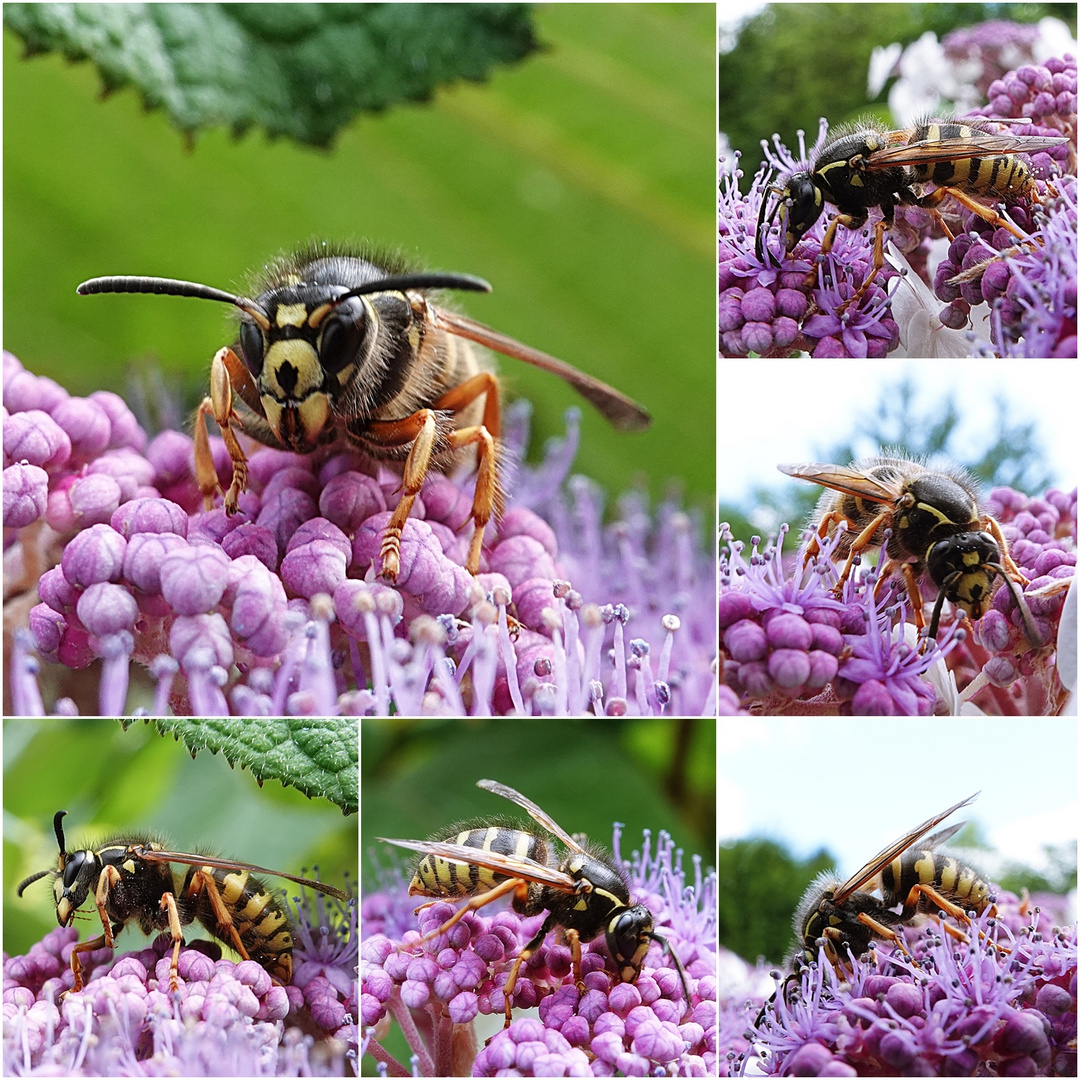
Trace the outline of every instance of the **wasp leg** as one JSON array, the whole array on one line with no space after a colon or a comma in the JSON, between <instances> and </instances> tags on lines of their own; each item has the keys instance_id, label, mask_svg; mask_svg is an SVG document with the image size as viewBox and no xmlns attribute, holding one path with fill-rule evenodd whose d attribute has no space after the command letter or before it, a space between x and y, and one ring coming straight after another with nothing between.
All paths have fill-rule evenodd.
<instances>
[{"instance_id":1,"label":"wasp leg","mask_svg":"<svg viewBox=\"0 0 1080 1080\"><path fill-rule=\"evenodd\" d=\"M219 350L212 360L210 380L210 395L201 401L196 415L194 439L196 476L203 496L206 509L211 509L214 496L220 489L209 445L205 418L208 413L212 415L219 428L233 467L233 477L225 497L225 509L228 514L235 514L238 509L238 495L247 488L248 476L247 459L233 431L233 426L244 427L234 408L233 395L234 390L249 406L251 397L258 403L258 393L250 374L232 349L226 347Z\"/></svg>"},{"instance_id":2,"label":"wasp leg","mask_svg":"<svg viewBox=\"0 0 1080 1080\"><path fill-rule=\"evenodd\" d=\"M903 905L904 913L916 911L921 897L925 897L942 911L970 927L973 923L967 913L957 905L950 901L931 885L923 884L915 884L910 891ZM941 923L943 929L953 937L966 943L970 940L960 931L946 923ZM1007 954L1011 951L995 942L988 942L1001 953ZM983 932L977 930L979 937L988 940Z\"/></svg>"},{"instance_id":3,"label":"wasp leg","mask_svg":"<svg viewBox=\"0 0 1080 1080\"><path fill-rule=\"evenodd\" d=\"M1024 240L1028 239L1023 232L992 208L985 206L958 188L945 186L936 189L928 194L917 199L915 204L926 209L933 209L950 195L969 210L996 227L1004 228L1019 239Z\"/></svg>"},{"instance_id":4,"label":"wasp leg","mask_svg":"<svg viewBox=\"0 0 1080 1080\"><path fill-rule=\"evenodd\" d=\"M521 951L515 960L511 968L509 977L503 987L505 1015L504 1030L509 1027L512 1021L512 1007L513 995L521 966L531 957L555 924L554 916L549 914L540 929ZM576 973L580 976L580 941L578 947L579 965Z\"/></svg>"},{"instance_id":5,"label":"wasp leg","mask_svg":"<svg viewBox=\"0 0 1080 1080\"><path fill-rule=\"evenodd\" d=\"M475 524L465 568L474 575L478 573L484 530L493 513L498 519L504 511L504 497L498 482L495 447L501 431L501 420L497 381L491 372L481 372L441 396L434 404L434 408L459 413L481 395L485 398L483 417L481 425L459 429L452 434L451 443L456 449L475 443L477 450L477 476L471 518Z\"/></svg>"},{"instance_id":6,"label":"wasp leg","mask_svg":"<svg viewBox=\"0 0 1080 1080\"><path fill-rule=\"evenodd\" d=\"M571 949L572 965L576 989L583 994L586 988L584 983L581 965L582 955L580 934L575 930L568 928L564 931L566 939Z\"/></svg>"},{"instance_id":7,"label":"wasp leg","mask_svg":"<svg viewBox=\"0 0 1080 1080\"><path fill-rule=\"evenodd\" d=\"M912 608L913 616L917 631L921 632L925 628L924 605L914 566L910 563L889 559L881 568L874 592L875 601L879 598L885 584L897 570L901 573ZM940 608L935 606L935 617L940 613ZM936 632L936 617L932 622ZM944 590L939 596L943 596Z\"/></svg>"},{"instance_id":8,"label":"wasp leg","mask_svg":"<svg viewBox=\"0 0 1080 1080\"><path fill-rule=\"evenodd\" d=\"M857 920L870 929L877 935L892 942L902 953L909 954L902 937L896 931L873 918L865 912L860 912L857 916Z\"/></svg>"},{"instance_id":9,"label":"wasp leg","mask_svg":"<svg viewBox=\"0 0 1080 1080\"><path fill-rule=\"evenodd\" d=\"M838 596L853 569L855 557L866 548L879 528L887 528L891 526L892 515L890 510L885 509L880 512L852 541L848 556L834 591Z\"/></svg>"},{"instance_id":10,"label":"wasp leg","mask_svg":"<svg viewBox=\"0 0 1080 1080\"><path fill-rule=\"evenodd\" d=\"M844 514L834 510L824 515L817 528L816 535L810 542L804 555L804 567L809 564L810 560L820 552L820 541L826 538L830 527L845 522L849 525L853 524Z\"/></svg>"},{"instance_id":11,"label":"wasp leg","mask_svg":"<svg viewBox=\"0 0 1080 1080\"><path fill-rule=\"evenodd\" d=\"M219 889L212 876L201 869L196 869L193 875L185 897L193 900L205 894L215 917L223 940L228 940L230 945L245 961L251 958L240 937L231 914L226 907L221 897Z\"/></svg>"},{"instance_id":12,"label":"wasp leg","mask_svg":"<svg viewBox=\"0 0 1080 1080\"><path fill-rule=\"evenodd\" d=\"M175 898L171 892L164 892L161 897L160 909L167 912L170 937L173 944L173 949L170 964L170 989L171 993L177 993L179 989L178 961L180 948L183 942L182 930Z\"/></svg>"},{"instance_id":13,"label":"wasp leg","mask_svg":"<svg viewBox=\"0 0 1080 1080\"><path fill-rule=\"evenodd\" d=\"M491 890L473 897L469 901L456 911L454 915L435 930L430 932L423 937L419 944L422 944L446 932L462 919L466 913L480 909L509 892L517 892L517 898L524 902L528 894L528 882L518 878L509 878ZM418 911L431 905L427 904L416 910Z\"/></svg>"},{"instance_id":14,"label":"wasp leg","mask_svg":"<svg viewBox=\"0 0 1080 1080\"><path fill-rule=\"evenodd\" d=\"M115 949L115 935L121 927L113 927L106 910L110 888L121 881L120 872L113 866L109 865L104 867L99 877L95 891L95 903L103 929L103 934L91 940L76 944L71 951L70 963L74 978L74 992L79 992L83 989L82 966L78 956L79 952L91 952L103 947Z\"/></svg>"},{"instance_id":15,"label":"wasp leg","mask_svg":"<svg viewBox=\"0 0 1080 1080\"><path fill-rule=\"evenodd\" d=\"M1016 582L1023 587L1030 583L1030 579L1026 578L1012 559L1008 552L1008 546L1001 529L1000 525L994 517L988 515L984 520L983 524L997 543L1002 554L1002 564Z\"/></svg>"},{"instance_id":16,"label":"wasp leg","mask_svg":"<svg viewBox=\"0 0 1080 1080\"><path fill-rule=\"evenodd\" d=\"M438 420L433 409L423 409L398 421L372 421L366 436L375 442L388 447L411 445L403 469L402 491L398 504L384 530L380 547L381 574L391 581L395 581L400 571L400 543L402 530L429 469L438 434Z\"/></svg>"}]
</instances>

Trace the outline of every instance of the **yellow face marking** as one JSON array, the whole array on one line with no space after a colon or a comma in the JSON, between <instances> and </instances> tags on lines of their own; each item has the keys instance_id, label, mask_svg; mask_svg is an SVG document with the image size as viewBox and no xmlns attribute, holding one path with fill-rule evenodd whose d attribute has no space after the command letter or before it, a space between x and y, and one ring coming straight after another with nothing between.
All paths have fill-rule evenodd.
<instances>
[{"instance_id":1,"label":"yellow face marking","mask_svg":"<svg viewBox=\"0 0 1080 1080\"><path fill-rule=\"evenodd\" d=\"M278 305L275 316L276 325L280 327L290 326L301 327L306 324L308 315L307 306L301 303L287 305Z\"/></svg>"},{"instance_id":2,"label":"yellow face marking","mask_svg":"<svg viewBox=\"0 0 1080 1080\"><path fill-rule=\"evenodd\" d=\"M260 387L264 394L271 391L280 403L290 399L301 400L323 387L324 374L313 346L309 342L299 339L285 339L271 343L267 352L263 373L260 377ZM295 371L295 385L286 390L279 380L279 373L286 363Z\"/></svg>"}]
</instances>

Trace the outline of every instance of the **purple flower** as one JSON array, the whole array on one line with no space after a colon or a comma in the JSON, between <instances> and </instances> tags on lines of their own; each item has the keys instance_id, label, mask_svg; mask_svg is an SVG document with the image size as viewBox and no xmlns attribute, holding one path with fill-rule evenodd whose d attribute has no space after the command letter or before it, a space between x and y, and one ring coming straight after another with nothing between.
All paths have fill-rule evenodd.
<instances>
[{"instance_id":1,"label":"purple flower","mask_svg":"<svg viewBox=\"0 0 1080 1080\"><path fill-rule=\"evenodd\" d=\"M104 948L82 956L86 984L81 994L69 993L74 983L67 957L79 935L75 928L56 928L24 956L4 957L4 1070L7 1075L29 1073L92 1076L141 1075L341 1075L357 1052L356 910L321 896L313 902L306 897L295 905L294 979L289 987L278 986L257 962L221 959L218 943L199 941L180 949L178 993L168 991L172 946L164 934L144 949L118 955Z\"/></svg>"},{"instance_id":2,"label":"purple flower","mask_svg":"<svg viewBox=\"0 0 1080 1080\"><path fill-rule=\"evenodd\" d=\"M78 399L27 372L5 353L6 407L15 422L5 425L8 569L41 567L39 581L11 579L8 591L26 597L26 623L41 661L80 669L101 661L97 703L102 714L123 714L134 680L155 709L200 715L335 714L713 714L716 698L712 560L698 544L705 528L671 502L652 510L637 498L622 499L617 523L603 526L603 498L580 477L564 484L576 448L577 419L536 470L520 466L528 433L525 412L508 410L503 445L507 476L514 479L513 503L490 535L483 572L475 579L464 570L473 479L430 475L402 532L400 573L393 589L377 578L382 533L398 495L401 476L339 446L306 457L259 446L250 450L250 489L240 498L241 514L202 509L190 437L168 430L150 442L115 396ZM40 666L23 639L12 655L11 684L26 707L41 709ZM211 442L225 482L229 460L219 439ZM54 530L42 540L41 518Z\"/></svg>"},{"instance_id":3,"label":"purple flower","mask_svg":"<svg viewBox=\"0 0 1080 1080\"><path fill-rule=\"evenodd\" d=\"M748 1002L743 1013L752 1047L730 1061L736 1075L977 1075L990 1070L999 1075L1070 1075L1075 1071L1076 925L1056 926L1044 911L1005 893L965 930L968 940L960 944L933 918L923 927L906 931L908 956L884 943L867 957L854 960L851 977L838 978L822 951L818 962L804 968L796 984L775 996L761 1012L761 999Z\"/></svg>"},{"instance_id":4,"label":"purple flower","mask_svg":"<svg viewBox=\"0 0 1080 1080\"><path fill-rule=\"evenodd\" d=\"M654 852L647 832L643 849L622 864L617 830L614 845L616 863L626 868L633 900L646 905L686 968L691 1000L684 1001L679 975L654 944L636 982L623 984L611 973L603 938L582 944L583 994L575 985L569 948L550 933L521 971L515 990L515 1009L539 1006L539 1020L520 1017L493 1037L472 1062L473 1075L504 1075L507 1069L523 1075L647 1075L658 1066L684 1076L711 1075L715 1072L716 986L716 875L703 875L699 857L694 857L693 883L687 886L681 855L662 832ZM361 1022L375 1031L366 1048L380 1062L396 1067L380 1040L392 1016L402 1025L423 1075L448 1075L469 1067L463 1055L476 1048L471 1035L458 1025L470 1024L477 1014L503 1015L503 987L514 958L543 922L543 915L525 918L511 911L467 913L448 933L421 944L421 935L437 930L455 909L441 901L424 910L418 923L409 914L405 883L399 872L395 882L383 870L379 892L366 894L363 904Z\"/></svg>"}]
</instances>

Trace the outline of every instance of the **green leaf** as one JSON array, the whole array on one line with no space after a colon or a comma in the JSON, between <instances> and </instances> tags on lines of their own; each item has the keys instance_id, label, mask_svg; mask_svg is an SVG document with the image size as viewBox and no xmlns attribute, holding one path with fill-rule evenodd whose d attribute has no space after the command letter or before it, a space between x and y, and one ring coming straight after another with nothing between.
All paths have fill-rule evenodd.
<instances>
[{"instance_id":1,"label":"green leaf","mask_svg":"<svg viewBox=\"0 0 1080 1080\"><path fill-rule=\"evenodd\" d=\"M56 51L71 60L91 59L98 68L106 93L131 85L140 90L146 108L164 108L174 124L188 135L210 125L226 125L237 135L259 125L271 136L286 135L303 144L326 147L358 111L377 112L399 102L427 100L436 87L461 79L484 80L495 63L518 61L537 48L528 4L46 4L16 3L4 5L4 22L23 39L27 55Z\"/></svg>"},{"instance_id":2,"label":"green leaf","mask_svg":"<svg viewBox=\"0 0 1080 1080\"><path fill-rule=\"evenodd\" d=\"M358 805L358 727L354 720L330 718L164 718L151 721L163 735L170 733L183 742L194 757L200 750L220 752L231 765L250 769L260 784L269 779L296 788L311 798L322 797L338 805L345 814L356 813Z\"/></svg>"}]
</instances>

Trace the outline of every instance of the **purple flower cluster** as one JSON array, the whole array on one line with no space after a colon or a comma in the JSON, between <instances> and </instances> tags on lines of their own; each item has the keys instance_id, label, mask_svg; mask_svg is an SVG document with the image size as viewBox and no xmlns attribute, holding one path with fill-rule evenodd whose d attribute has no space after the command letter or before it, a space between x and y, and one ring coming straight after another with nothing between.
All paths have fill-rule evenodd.
<instances>
[{"instance_id":1,"label":"purple flower cluster","mask_svg":"<svg viewBox=\"0 0 1080 1080\"><path fill-rule=\"evenodd\" d=\"M1033 244L1020 244L1010 231L992 225L973 213L964 215L963 230L958 232L934 275L934 294L949 305L939 316L947 326L964 326L973 307L986 302L993 306L991 330L998 354L1037 357L1076 357L1076 269L1077 265L1075 160L1067 142L1046 150L1030 155L1033 176L1050 183L1039 207L1011 202L1007 214L1021 231L1036 238ZM1021 136L1062 136L1076 131L1077 78L1075 57L1068 55L1021 67L994 81L988 89L990 104L972 115L993 119L1027 117L1033 124L1014 129Z\"/></svg>"},{"instance_id":2,"label":"purple flower cluster","mask_svg":"<svg viewBox=\"0 0 1080 1080\"><path fill-rule=\"evenodd\" d=\"M976 71L972 83L982 99L989 99L992 84L1003 78L1020 63L1032 63L1035 59L1031 49L1040 35L1038 25L1030 23L1018 23L1005 20L991 20L950 31L942 40L941 44L946 59L966 72Z\"/></svg>"},{"instance_id":3,"label":"purple flower cluster","mask_svg":"<svg viewBox=\"0 0 1080 1080\"><path fill-rule=\"evenodd\" d=\"M144 714L391 714L710 713L715 707L712 561L697 545L698 524L671 502L652 515L639 497L623 499L617 524L602 526L603 499L582 479L563 484L576 448L576 421L538 469L521 468L528 425L523 413L508 416L507 474L516 478L515 499L485 551L484 571L475 580L464 570L472 481L430 475L402 534L400 575L394 588L377 578L380 538L396 499L400 476L339 447L305 457L258 446L249 455L251 489L240 498L240 514L202 509L190 437L172 430L149 441L123 402L112 393L73 398L51 380L35 376L4 354L5 566L16 632L8 683L17 714L42 714L44 696L64 677L65 696L52 709L121 715L134 692ZM220 479L227 484L231 466L221 440L211 440Z\"/></svg>"},{"instance_id":4,"label":"purple flower cluster","mask_svg":"<svg viewBox=\"0 0 1080 1080\"><path fill-rule=\"evenodd\" d=\"M519 1016L477 1054L471 1023L480 1014L503 1015L503 988L514 958L543 922L543 916L524 918L509 910L490 916L470 911L448 932L420 945L422 935L438 930L455 908L441 901L422 911L418 928L397 937L403 901L381 892L363 897L361 1022L372 1031L366 1050L393 1070L402 1068L380 1044L392 1018L400 1024L417 1059L421 1075L609 1076L614 1075L714 1075L716 1042L716 874L702 875L700 859L694 856L693 885L686 885L680 855L663 832L653 853L647 832L643 849L627 866L632 897L647 906L686 969L691 999L684 1001L678 972L654 945L637 981L623 984L607 969L610 962L601 939L582 945L583 994L575 985L570 950L551 933L522 969L514 991L514 1009L539 1007L539 1020ZM405 898L405 882L399 875L394 893ZM615 856L619 861L619 831L615 834Z\"/></svg>"},{"instance_id":5,"label":"purple flower cluster","mask_svg":"<svg viewBox=\"0 0 1080 1080\"><path fill-rule=\"evenodd\" d=\"M966 701L983 691L977 701L989 710L1018 716L1061 712L1065 695L1058 673L1056 647L1067 591L1076 573L1077 518L1077 492L1047 491L1043 497L1030 498L1010 488L995 488L987 498L987 511L1001 523L1010 542L1010 554L1029 581L1022 591L1041 643L1038 647L1028 640L1022 619L1011 590L1001 587L994 596L990 610L976 623L974 632L949 658L957 677L967 681L961 695Z\"/></svg>"},{"instance_id":6,"label":"purple flower cluster","mask_svg":"<svg viewBox=\"0 0 1080 1080\"><path fill-rule=\"evenodd\" d=\"M1066 699L1057 670L1057 640L1065 597L1076 567L1077 494L1051 490L1035 500L1009 488L997 488L990 495L986 510L1001 523L1012 556L1031 583L1022 589L1039 641L1032 641L1011 589L999 581L991 606L969 634L945 617L936 643L919 650L904 598L893 600L887 584L880 606L873 598L874 573L853 572L839 597L833 587L839 572L828 553L840 542L840 532L824 542L821 554L804 569L802 556L785 562L782 556L786 525L776 542L762 549L760 538L752 537L750 558L723 525L719 609L723 680L742 706L760 713L890 715L972 712L1027 715L1058 714ZM932 586L924 594L924 605L937 601ZM968 703L980 692L979 709Z\"/></svg>"},{"instance_id":7,"label":"purple flower cluster","mask_svg":"<svg viewBox=\"0 0 1080 1080\"><path fill-rule=\"evenodd\" d=\"M178 993L168 992L172 946L164 934L144 949L117 956L109 948L82 954L86 986L75 995L69 957L79 935L76 928L56 928L24 956L4 956L3 1049L5 1075L166 1076L343 1075L357 1054L356 905L346 908L320 896L313 906L306 897L296 908L293 982L287 987L276 985L258 962L221 959L218 944L201 940L180 949Z\"/></svg>"},{"instance_id":8,"label":"purple flower cluster","mask_svg":"<svg viewBox=\"0 0 1080 1080\"><path fill-rule=\"evenodd\" d=\"M990 1075L1071 1075L1076 1075L1076 925L1054 926L1046 914L1006 893L990 908L965 929L969 942L957 943L935 919L907 934L908 957L884 944L867 958L854 960L852 975L841 982L822 953L819 962L804 969L798 987L776 995L755 1025L761 1000L746 1005L746 1038L753 1043L753 1051L729 1060L738 1075Z\"/></svg>"},{"instance_id":9,"label":"purple flower cluster","mask_svg":"<svg viewBox=\"0 0 1080 1080\"><path fill-rule=\"evenodd\" d=\"M782 526L778 539L762 551L760 538L752 537L750 559L743 557L744 547L723 524L719 608L724 683L755 713L776 714L930 715L935 709L937 694L924 674L954 646L951 636L921 652L903 633L904 602L880 611L873 598L874 574L852 574L839 598L832 588L839 574L828 557L841 535L826 540L817 559L803 572L801 556L785 565L781 553L788 526ZM898 629L891 625L896 614L901 615Z\"/></svg>"}]
</instances>

